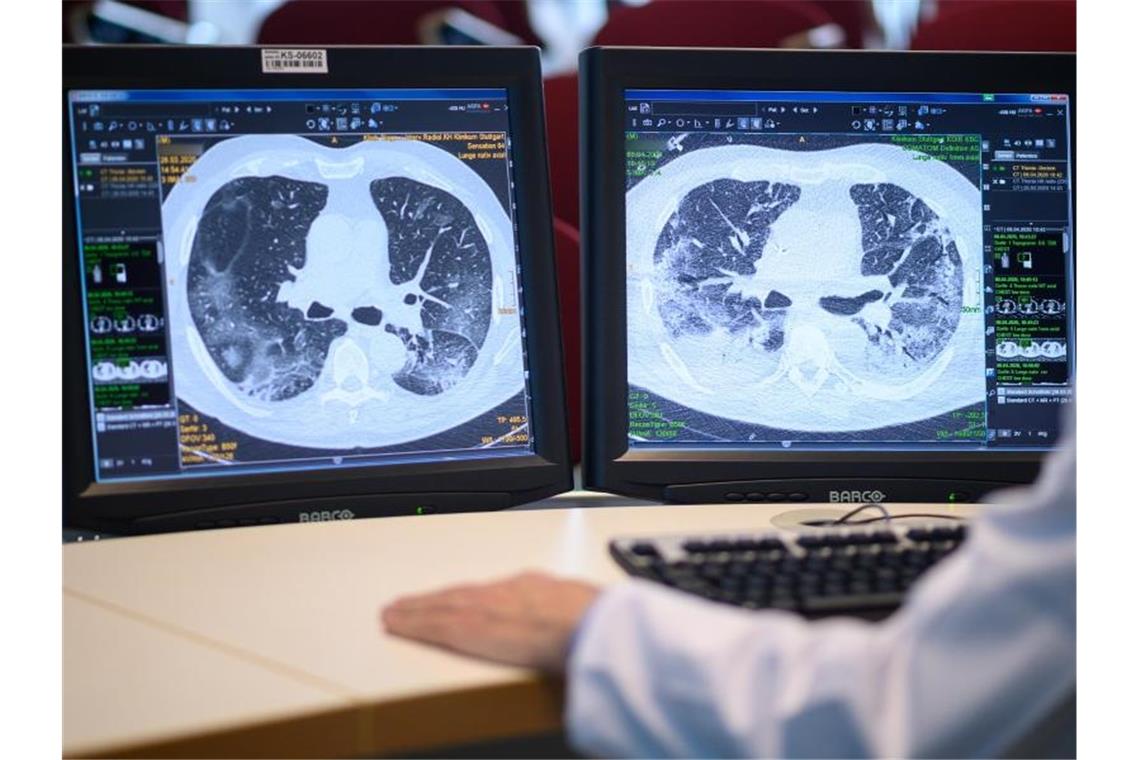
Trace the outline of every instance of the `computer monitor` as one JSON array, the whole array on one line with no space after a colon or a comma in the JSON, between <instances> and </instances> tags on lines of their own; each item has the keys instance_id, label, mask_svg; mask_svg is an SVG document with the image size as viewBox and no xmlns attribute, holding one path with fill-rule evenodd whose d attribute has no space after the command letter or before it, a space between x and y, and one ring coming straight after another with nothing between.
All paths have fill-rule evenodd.
<instances>
[{"instance_id":1,"label":"computer monitor","mask_svg":"<svg viewBox=\"0 0 1140 760\"><path fill-rule=\"evenodd\" d=\"M529 48L266 48L97 47L64 49L64 525L125 533L501 508L570 489L538 50Z\"/></svg>"},{"instance_id":2,"label":"computer monitor","mask_svg":"<svg viewBox=\"0 0 1140 760\"><path fill-rule=\"evenodd\" d=\"M1043 456L1057 441L1062 409L1074 399L1075 57L1070 55L880 53L594 48L583 52L583 160L585 483L592 488L676 502L764 501L972 501L1003 485L1032 481Z\"/></svg>"}]
</instances>

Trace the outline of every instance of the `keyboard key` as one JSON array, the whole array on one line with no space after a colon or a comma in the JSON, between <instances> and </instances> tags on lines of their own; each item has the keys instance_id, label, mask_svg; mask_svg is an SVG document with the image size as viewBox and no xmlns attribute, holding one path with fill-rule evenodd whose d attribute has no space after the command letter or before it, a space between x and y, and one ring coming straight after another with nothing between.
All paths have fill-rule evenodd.
<instances>
[{"instance_id":1,"label":"keyboard key","mask_svg":"<svg viewBox=\"0 0 1140 760\"><path fill-rule=\"evenodd\" d=\"M644 557L659 556L659 553L657 549L653 544L644 542L640 542L633 544L630 548L630 550L633 554Z\"/></svg>"},{"instance_id":2,"label":"keyboard key","mask_svg":"<svg viewBox=\"0 0 1140 760\"><path fill-rule=\"evenodd\" d=\"M794 597L790 595L774 595L769 602L768 607L772 609L777 609L791 611L796 610L798 606Z\"/></svg>"},{"instance_id":3,"label":"keyboard key","mask_svg":"<svg viewBox=\"0 0 1140 760\"><path fill-rule=\"evenodd\" d=\"M903 595L898 593L872 593L868 594L809 598L801 601L801 609L806 613L832 613L859 610L887 609L897 607L903 601Z\"/></svg>"}]
</instances>

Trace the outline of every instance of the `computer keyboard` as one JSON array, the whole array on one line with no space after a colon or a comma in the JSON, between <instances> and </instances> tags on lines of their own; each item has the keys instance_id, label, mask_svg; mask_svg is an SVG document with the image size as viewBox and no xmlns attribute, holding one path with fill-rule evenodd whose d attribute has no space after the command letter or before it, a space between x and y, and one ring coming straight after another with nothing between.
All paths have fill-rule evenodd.
<instances>
[{"instance_id":1,"label":"computer keyboard","mask_svg":"<svg viewBox=\"0 0 1140 760\"><path fill-rule=\"evenodd\" d=\"M905 528L837 529L800 534L765 533L752 535L670 536L616 539L609 544L612 556L628 573L718 602L751 609L784 609L812 618L845 613L878 620L898 608L912 584L934 564L957 549L967 535L966 525L937 525Z\"/></svg>"}]
</instances>

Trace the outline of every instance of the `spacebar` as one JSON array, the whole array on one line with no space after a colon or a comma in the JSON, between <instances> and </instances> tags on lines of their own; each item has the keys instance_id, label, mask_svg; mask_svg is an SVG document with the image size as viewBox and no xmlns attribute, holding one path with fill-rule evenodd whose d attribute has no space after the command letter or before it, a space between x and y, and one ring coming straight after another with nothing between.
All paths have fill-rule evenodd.
<instances>
[{"instance_id":1,"label":"spacebar","mask_svg":"<svg viewBox=\"0 0 1140 760\"><path fill-rule=\"evenodd\" d=\"M879 609L897 607L902 603L904 596L901 592L821 597L810 597L802 600L800 606L801 611L805 613L828 612L839 612L849 610Z\"/></svg>"}]
</instances>

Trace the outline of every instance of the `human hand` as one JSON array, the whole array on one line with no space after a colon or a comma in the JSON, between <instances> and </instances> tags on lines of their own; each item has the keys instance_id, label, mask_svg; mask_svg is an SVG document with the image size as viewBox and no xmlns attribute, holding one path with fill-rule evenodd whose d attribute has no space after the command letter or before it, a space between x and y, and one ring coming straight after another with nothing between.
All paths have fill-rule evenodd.
<instances>
[{"instance_id":1,"label":"human hand","mask_svg":"<svg viewBox=\"0 0 1140 760\"><path fill-rule=\"evenodd\" d=\"M425 594L400 598L380 611L380 619L385 630L395 635L428 643L458 652L499 662L557 672L565 668L570 640L582 616L600 592L598 587L582 582L557 578L543 573L528 572L507 579L487 584L456 586Z\"/></svg>"}]
</instances>

